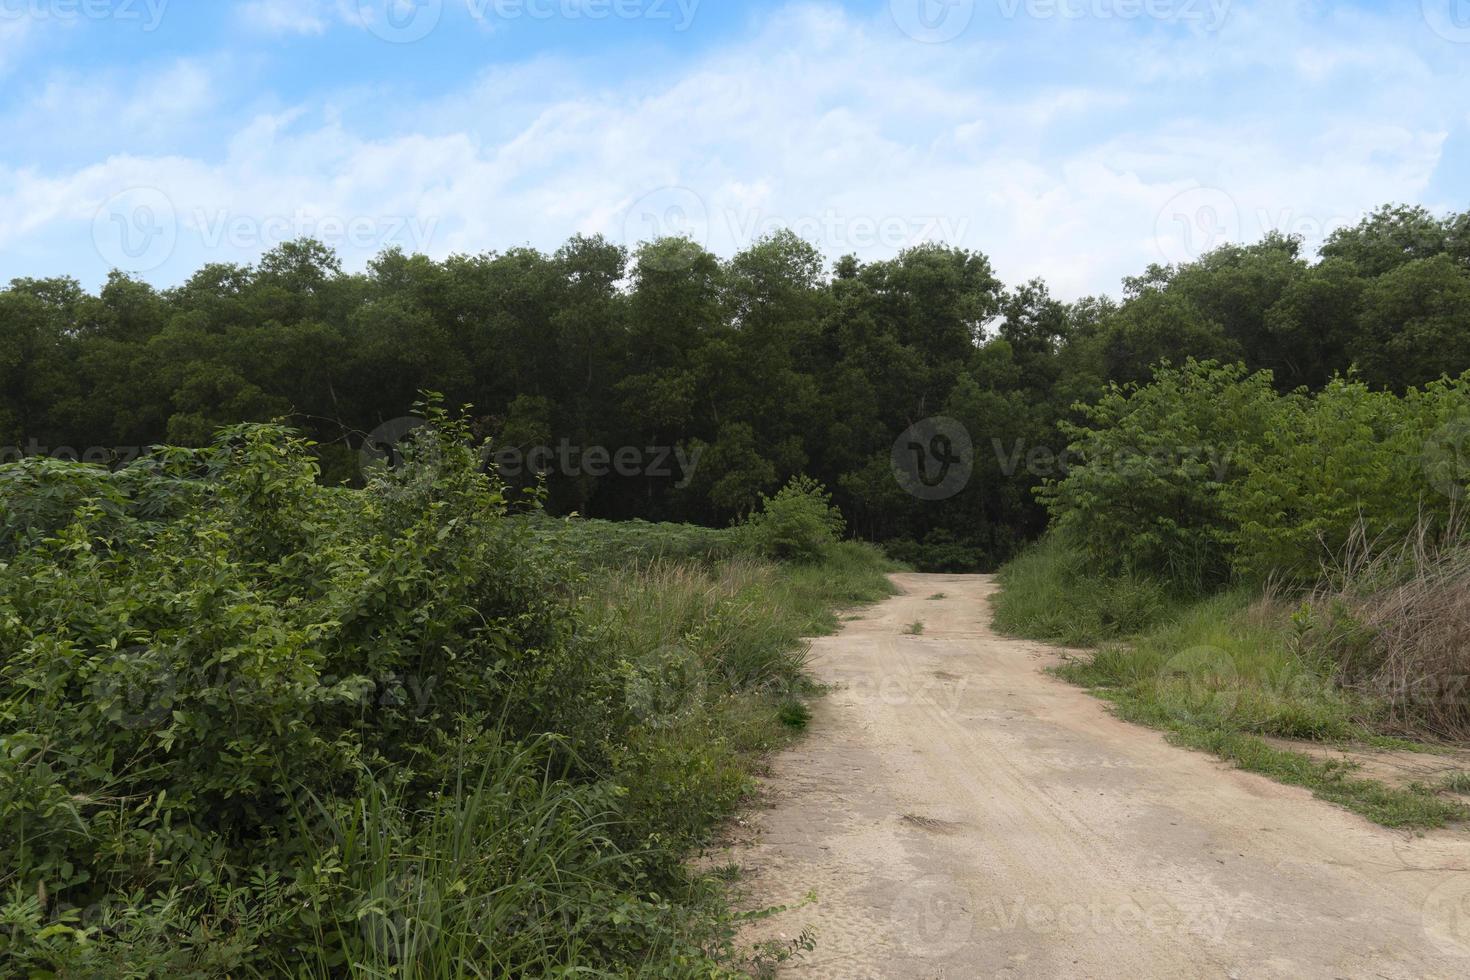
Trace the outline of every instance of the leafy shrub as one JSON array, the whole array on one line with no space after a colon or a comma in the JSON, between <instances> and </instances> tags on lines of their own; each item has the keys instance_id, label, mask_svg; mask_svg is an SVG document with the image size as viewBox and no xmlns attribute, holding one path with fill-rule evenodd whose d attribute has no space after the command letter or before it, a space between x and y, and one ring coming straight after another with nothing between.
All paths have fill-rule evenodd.
<instances>
[{"instance_id":1,"label":"leafy shrub","mask_svg":"<svg viewBox=\"0 0 1470 980\"><path fill-rule=\"evenodd\" d=\"M831 496L822 485L810 477L797 476L773 497L762 495L760 507L739 530L741 544L755 553L779 560L812 561L820 558L838 541L845 530L845 522L839 510L831 505Z\"/></svg>"},{"instance_id":2,"label":"leafy shrub","mask_svg":"<svg viewBox=\"0 0 1470 980\"><path fill-rule=\"evenodd\" d=\"M116 491L107 471L98 467L76 467L66 462L39 457L32 457L0 468L0 556L9 557L70 521L72 514L85 501L91 501L98 509L116 514L122 511L121 495Z\"/></svg>"},{"instance_id":3,"label":"leafy shrub","mask_svg":"<svg viewBox=\"0 0 1470 980\"><path fill-rule=\"evenodd\" d=\"M426 806L443 790L445 752L466 731L493 724L515 740L549 730L567 734L569 750L594 761L616 673L605 654L576 635L565 568L506 517L502 492L480 470L462 424L431 406L432 425L405 451L411 465L378 474L364 493L320 488L309 445L277 426L227 428L207 450L164 454L116 475L78 464L21 462L0 476L12 560L0 566L0 708L8 722L0 743L0 853L6 856L6 887L44 896L41 910L94 907L126 894L134 910L160 902L152 927L164 938L173 970L226 968L246 961L262 930L280 939L319 923L274 907L282 919L256 922L226 911L286 885L300 838L296 824L302 799L319 800L322 820L341 820L374 772L391 772L404 807ZM221 917L218 940L191 962L188 952L199 918Z\"/></svg>"},{"instance_id":4,"label":"leafy shrub","mask_svg":"<svg viewBox=\"0 0 1470 980\"><path fill-rule=\"evenodd\" d=\"M1112 388L1096 406L1084 407L1085 425L1065 424L1080 464L1040 492L1058 530L1082 550L1096 571L1158 577L1187 592L1202 594L1230 579L1258 581L1273 577L1306 584L1361 526L1371 538L1398 539L1422 519L1443 526L1464 494L1470 471L1463 457L1470 438L1470 378L1439 381L1401 395L1372 389L1353 379L1335 379L1317 394L1277 395L1268 373L1192 362L1179 369L1159 369L1156 382L1143 387Z\"/></svg>"},{"instance_id":5,"label":"leafy shrub","mask_svg":"<svg viewBox=\"0 0 1470 980\"><path fill-rule=\"evenodd\" d=\"M1266 434L1282 424L1285 399L1275 393L1268 373L1247 374L1244 367L1189 361L1183 368L1158 368L1152 385L1110 388L1096 405L1081 407L1086 424L1063 423L1078 462L1063 479L1045 486L1040 494L1057 528L1086 553L1096 567L1112 572L1157 575L1196 591L1225 579L1230 571L1229 549L1233 527L1222 500L1229 486L1243 478Z\"/></svg>"},{"instance_id":6,"label":"leafy shrub","mask_svg":"<svg viewBox=\"0 0 1470 980\"><path fill-rule=\"evenodd\" d=\"M1336 379L1312 398L1290 401L1278 425L1264 433L1247 474L1225 494L1224 509L1236 529L1228 536L1233 548L1232 565L1240 577L1258 579L1274 576L1305 583L1315 579L1323 561L1331 560L1360 532L1370 540L1400 540L1423 520L1443 527L1464 487L1463 442L1470 429L1470 381L1441 381L1399 396L1352 380Z\"/></svg>"},{"instance_id":7,"label":"leafy shrub","mask_svg":"<svg viewBox=\"0 0 1470 980\"><path fill-rule=\"evenodd\" d=\"M716 975L732 948L728 918L681 865L682 850L744 793L755 754L779 744L803 691L800 636L825 626L833 604L882 581L878 556L834 548L834 574L791 574L751 560L720 564L707 558L731 533L636 527L623 536L696 542L700 561L600 570L593 598L558 531L509 513L501 485L484 474L464 423L430 403L397 468L375 472L364 491L320 487L310 445L280 426L235 426L203 450L162 450L120 472L42 460L0 467L0 715L0 973L79 976L455 975L470 961L490 975ZM588 542L606 531L612 555L620 536L601 526L574 528Z\"/></svg>"}]
</instances>

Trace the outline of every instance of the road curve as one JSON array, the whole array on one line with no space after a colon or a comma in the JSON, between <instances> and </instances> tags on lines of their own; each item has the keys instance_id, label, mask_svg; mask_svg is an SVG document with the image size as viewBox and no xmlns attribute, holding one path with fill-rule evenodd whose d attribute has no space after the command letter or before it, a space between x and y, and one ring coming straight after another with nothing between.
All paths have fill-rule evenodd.
<instances>
[{"instance_id":1,"label":"road curve","mask_svg":"<svg viewBox=\"0 0 1470 980\"><path fill-rule=\"evenodd\" d=\"M794 907L751 928L747 940L790 939L811 928L818 947L783 968L783 976L844 978L1105 977L1470 977L1470 834L1461 829L1418 836L1381 828L1297 789L1230 768L1212 757L1168 745L1157 732L1119 721L1097 699L1042 672L1057 654L1040 645L999 637L989 629L990 577L904 574L893 577L902 594L856 614L861 617L812 647L811 671L834 690L816 704L809 737L774 761L761 808L750 815L730 857L742 865L753 902ZM920 636L904 632L916 621L925 624Z\"/></svg>"}]
</instances>

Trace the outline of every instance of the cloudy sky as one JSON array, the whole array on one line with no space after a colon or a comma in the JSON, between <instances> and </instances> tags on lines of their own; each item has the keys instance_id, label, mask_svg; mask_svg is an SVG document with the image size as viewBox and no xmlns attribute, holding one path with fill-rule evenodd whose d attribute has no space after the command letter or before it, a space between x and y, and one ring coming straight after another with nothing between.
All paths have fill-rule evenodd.
<instances>
[{"instance_id":1,"label":"cloudy sky","mask_svg":"<svg viewBox=\"0 0 1470 980\"><path fill-rule=\"evenodd\" d=\"M1154 261L1180 261L1225 239L1252 239L1275 227L1313 241L1386 201L1421 203L1435 210L1470 209L1470 0L852 0L848 2L686 0L0 0L0 278L68 274L93 287L115 266L172 285L206 261L250 261L279 240L310 234L334 244L351 268L390 244L439 256L529 244L552 250L571 233L600 233L630 245L659 233L686 233L727 256L775 227L793 227L832 258L850 252L874 259L931 238L986 252L1009 283L1043 275L1062 297L1119 290L1119 280Z\"/></svg>"}]
</instances>

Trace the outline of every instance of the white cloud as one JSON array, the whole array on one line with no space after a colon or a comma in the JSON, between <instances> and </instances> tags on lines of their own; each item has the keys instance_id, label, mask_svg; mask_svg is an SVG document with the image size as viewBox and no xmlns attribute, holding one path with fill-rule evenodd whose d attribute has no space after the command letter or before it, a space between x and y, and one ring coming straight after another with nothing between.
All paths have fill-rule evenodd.
<instances>
[{"instance_id":1,"label":"white cloud","mask_svg":"<svg viewBox=\"0 0 1470 980\"><path fill-rule=\"evenodd\" d=\"M319 35L326 32L330 24L331 6L321 0L244 0L236 7L237 17L250 28L269 34Z\"/></svg>"},{"instance_id":2,"label":"white cloud","mask_svg":"<svg viewBox=\"0 0 1470 980\"><path fill-rule=\"evenodd\" d=\"M123 72L94 69L85 73L58 70L24 90L24 96L0 111L0 132L26 134L25 146L33 153L44 152L54 158L125 152L159 152L177 142L193 144L199 123L216 105L218 82L210 69L196 60L182 59ZM12 143L0 159L16 157L23 147Z\"/></svg>"},{"instance_id":3,"label":"white cloud","mask_svg":"<svg viewBox=\"0 0 1470 980\"><path fill-rule=\"evenodd\" d=\"M277 238L319 230L324 215L377 232L337 242L350 266L394 242L438 256L531 244L550 249L575 232L600 232L630 244L652 227L692 231L718 253L729 254L777 225L793 225L832 258L850 251L874 259L929 236L987 252L1009 283L1042 275L1064 296L1117 289L1119 280L1169 256L1178 243L1160 239L1170 202L1193 187L1215 188L1234 210L1233 230L1250 239L1275 226L1319 239L1319 232L1389 200L1415 200L1431 181L1447 131L1462 113L1425 91L1459 92L1462 78L1425 52L1411 26L1381 20L1322 26L1295 9L1238 5L1223 36L1207 43L1188 33L1133 36L1104 24L1093 41L1052 50L1059 32L1050 25L1022 25L1004 46L991 30L944 45L915 44L884 20L863 20L826 5L796 4L768 19L759 32L671 69L612 74L606 61L536 60L489 69L449 95L416 104L394 103L391 92L342 95L342 114L301 108L253 114L221 145L193 154L115 156L60 176L19 169L0 177L0 254L74 255L101 202L139 182L165 190L178 214L180 233L173 259L151 278L176 282L203 261L250 261ZM211 82L180 76L154 93L176 123L201 109L177 90L209 90ZM354 113L353 99L371 100L378 113ZM146 115L125 108L118 117L146 124Z\"/></svg>"}]
</instances>

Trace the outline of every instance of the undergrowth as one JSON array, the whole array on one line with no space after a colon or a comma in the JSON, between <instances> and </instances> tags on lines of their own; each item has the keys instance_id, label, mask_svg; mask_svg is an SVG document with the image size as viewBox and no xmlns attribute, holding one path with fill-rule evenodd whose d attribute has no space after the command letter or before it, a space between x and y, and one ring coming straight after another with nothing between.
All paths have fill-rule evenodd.
<instances>
[{"instance_id":1,"label":"undergrowth","mask_svg":"<svg viewBox=\"0 0 1470 980\"><path fill-rule=\"evenodd\" d=\"M1218 755L1245 769L1302 787L1389 827L1426 827L1470 818L1470 808L1428 786L1391 787L1357 775L1343 762L1320 760L1266 741L1275 738L1341 745L1358 744L1421 747L1403 736L1429 737L1431 732L1402 725L1403 712L1373 686L1345 684L1341 651L1325 637L1341 637L1322 628L1321 611L1309 602L1285 599L1246 585L1194 600L1174 596L1157 583L1119 577L1088 579L1085 558L1054 535L1007 567L994 608L997 627L1014 634L1099 648L1068 660L1055 673L1112 701L1121 717L1167 731L1174 742Z\"/></svg>"},{"instance_id":2,"label":"undergrowth","mask_svg":"<svg viewBox=\"0 0 1470 980\"><path fill-rule=\"evenodd\" d=\"M500 485L481 471L466 425L431 403L398 468L378 472L364 491L321 487L309 444L279 426L236 426L204 450L163 450L119 472L43 459L0 468L0 975L234 977L727 976L743 964L719 882L687 871L685 855L746 793L755 761L805 724L802 637L834 628L834 609L881 596L887 588L881 554L858 544L829 542L806 563L778 564L725 551L730 532L516 518Z\"/></svg>"},{"instance_id":3,"label":"undergrowth","mask_svg":"<svg viewBox=\"0 0 1470 980\"><path fill-rule=\"evenodd\" d=\"M1101 573L1090 565L1084 552L1068 543L1062 536L1053 532L1004 566L997 577L1003 589L992 601L996 627L1013 635L1083 647L1134 634L1168 617L1189 602L1158 580L1144 575Z\"/></svg>"}]
</instances>

